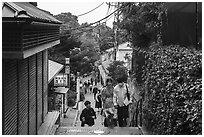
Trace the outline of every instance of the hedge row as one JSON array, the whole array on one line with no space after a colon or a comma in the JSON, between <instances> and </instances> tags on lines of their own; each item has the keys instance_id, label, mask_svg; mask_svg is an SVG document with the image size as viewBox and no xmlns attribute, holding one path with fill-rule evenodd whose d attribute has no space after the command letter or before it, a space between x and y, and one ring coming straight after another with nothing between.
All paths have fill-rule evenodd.
<instances>
[{"instance_id":1,"label":"hedge row","mask_svg":"<svg viewBox=\"0 0 204 137\"><path fill-rule=\"evenodd\" d=\"M193 49L188 49L184 47L174 46L173 45L168 47L157 47L152 46L148 52L146 52L146 62L145 69L143 70L145 85L145 96L143 110L143 115L144 125L155 134L202 134L202 60L201 62L202 55L202 51L197 51Z\"/></svg>"}]
</instances>

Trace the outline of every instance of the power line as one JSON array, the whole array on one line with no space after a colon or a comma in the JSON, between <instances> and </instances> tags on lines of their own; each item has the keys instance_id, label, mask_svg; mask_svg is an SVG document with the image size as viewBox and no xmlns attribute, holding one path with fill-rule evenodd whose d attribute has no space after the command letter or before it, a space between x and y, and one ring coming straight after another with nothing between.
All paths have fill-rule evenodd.
<instances>
[{"instance_id":1,"label":"power line","mask_svg":"<svg viewBox=\"0 0 204 137\"><path fill-rule=\"evenodd\" d=\"M106 19L103 23L107 23L107 21L111 19L114 15L112 15Z\"/></svg>"},{"instance_id":2,"label":"power line","mask_svg":"<svg viewBox=\"0 0 204 137\"><path fill-rule=\"evenodd\" d=\"M72 35L77 35L84 32L87 32L94 29L95 28L99 26L93 26L92 28L85 30L75 33L71 33L70 37L71 35L74 36Z\"/></svg>"},{"instance_id":3,"label":"power line","mask_svg":"<svg viewBox=\"0 0 204 137\"><path fill-rule=\"evenodd\" d=\"M100 5L93 9L85 13L81 14L76 17L79 17L85 15L95 10L101 6L102 6L104 2L100 4Z\"/></svg>"},{"instance_id":4,"label":"power line","mask_svg":"<svg viewBox=\"0 0 204 137\"><path fill-rule=\"evenodd\" d=\"M69 29L70 31L80 29L87 27L88 27L97 23L98 23L107 18L114 14L115 12L125 7L121 7L117 9L107 16L93 23L91 23L87 25L84 26L71 29Z\"/></svg>"}]
</instances>

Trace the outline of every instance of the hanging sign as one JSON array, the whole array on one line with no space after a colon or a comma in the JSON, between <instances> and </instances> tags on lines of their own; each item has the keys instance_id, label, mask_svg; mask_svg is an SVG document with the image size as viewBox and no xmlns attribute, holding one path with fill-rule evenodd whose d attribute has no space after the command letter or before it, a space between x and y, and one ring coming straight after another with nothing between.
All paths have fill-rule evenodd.
<instances>
[{"instance_id":1,"label":"hanging sign","mask_svg":"<svg viewBox=\"0 0 204 137\"><path fill-rule=\"evenodd\" d=\"M70 58L65 58L65 64L68 65L70 64Z\"/></svg>"},{"instance_id":2,"label":"hanging sign","mask_svg":"<svg viewBox=\"0 0 204 137\"><path fill-rule=\"evenodd\" d=\"M65 66L65 74L70 74L70 67L69 66Z\"/></svg>"},{"instance_id":3,"label":"hanging sign","mask_svg":"<svg viewBox=\"0 0 204 137\"><path fill-rule=\"evenodd\" d=\"M59 74L55 76L54 81L54 86L58 86L62 87L67 86L67 82L68 78L67 80L67 75L61 74Z\"/></svg>"}]
</instances>

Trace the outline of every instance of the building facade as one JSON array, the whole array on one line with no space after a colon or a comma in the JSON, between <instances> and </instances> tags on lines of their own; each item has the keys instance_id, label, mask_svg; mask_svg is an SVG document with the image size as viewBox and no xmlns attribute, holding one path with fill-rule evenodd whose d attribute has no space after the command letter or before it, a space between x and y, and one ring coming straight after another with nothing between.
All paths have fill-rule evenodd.
<instances>
[{"instance_id":1,"label":"building facade","mask_svg":"<svg viewBox=\"0 0 204 137\"><path fill-rule=\"evenodd\" d=\"M128 70L132 69L131 68L132 54L133 50L130 46L131 44L130 42L126 42L121 44L118 46L118 49L116 53L116 61L122 61L124 62L124 66L127 67Z\"/></svg>"},{"instance_id":2,"label":"building facade","mask_svg":"<svg viewBox=\"0 0 204 137\"><path fill-rule=\"evenodd\" d=\"M30 134L32 135L37 134L38 129L44 121L45 117L48 112L48 49L60 43L59 38L59 28L61 23L53 17L50 13L40 9L36 7L36 3L22 2L4 2L2 9L2 134L7 135L13 134L14 135L26 135Z\"/></svg>"}]
</instances>

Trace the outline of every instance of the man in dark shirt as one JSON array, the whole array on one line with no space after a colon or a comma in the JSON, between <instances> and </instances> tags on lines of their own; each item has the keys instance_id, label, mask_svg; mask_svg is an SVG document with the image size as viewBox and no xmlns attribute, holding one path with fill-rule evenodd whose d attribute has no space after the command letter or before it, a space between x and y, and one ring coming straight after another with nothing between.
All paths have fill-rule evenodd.
<instances>
[{"instance_id":1,"label":"man in dark shirt","mask_svg":"<svg viewBox=\"0 0 204 137\"><path fill-rule=\"evenodd\" d=\"M84 108L80 116L80 121L83 121L81 123L81 127L84 127L85 124L89 125L87 126L92 126L96 123L94 123L94 119L96 119L96 115L94 110L95 109L91 108L91 102L89 101L85 101L84 105L86 106L85 110Z\"/></svg>"}]
</instances>

